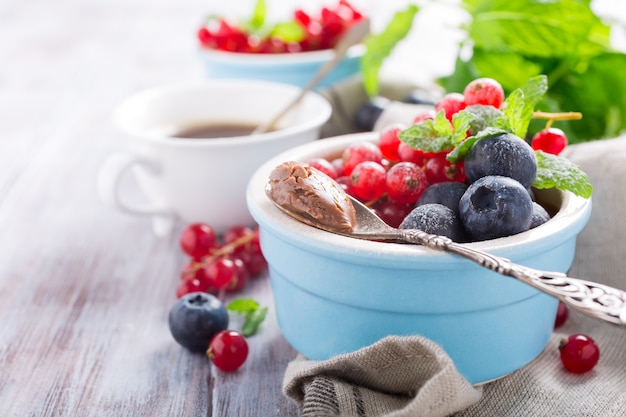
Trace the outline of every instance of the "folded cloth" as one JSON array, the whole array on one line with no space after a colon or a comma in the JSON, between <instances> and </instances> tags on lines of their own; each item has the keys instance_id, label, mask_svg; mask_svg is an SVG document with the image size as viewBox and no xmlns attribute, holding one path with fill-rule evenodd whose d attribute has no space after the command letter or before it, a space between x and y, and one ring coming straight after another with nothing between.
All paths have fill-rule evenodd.
<instances>
[{"instance_id":1,"label":"folded cloth","mask_svg":"<svg viewBox=\"0 0 626 417\"><path fill-rule=\"evenodd\" d=\"M289 364L283 381L283 390L286 395L303 404L302 417L337 417L341 416L370 417L376 416L395 417L444 417L476 403L481 398L481 389L473 387L456 369L448 355L434 342L420 336L389 336L372 345L351 353L336 356L326 361L312 361L300 356Z\"/></svg>"}]
</instances>

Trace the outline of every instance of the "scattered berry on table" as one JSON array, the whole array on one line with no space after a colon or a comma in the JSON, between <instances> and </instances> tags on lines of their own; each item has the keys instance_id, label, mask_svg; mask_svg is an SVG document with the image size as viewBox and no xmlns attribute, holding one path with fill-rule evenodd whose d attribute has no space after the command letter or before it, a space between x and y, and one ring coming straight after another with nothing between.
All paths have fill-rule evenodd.
<instances>
[{"instance_id":1,"label":"scattered berry on table","mask_svg":"<svg viewBox=\"0 0 626 417\"><path fill-rule=\"evenodd\" d=\"M213 233L213 229L209 225L197 223L185 228L181 235L181 242L203 242L198 236L202 237L206 231L210 230L211 239L205 240L212 243L187 245L188 249L183 251L188 255L193 254L189 262L182 268L181 281L178 286L176 292L178 298L190 293L200 291L208 293L216 293L221 290L236 292L244 288L249 278L261 275L267 268L267 263L262 253L259 238L259 229L240 225L234 225L227 230L220 239Z\"/></svg>"},{"instance_id":2,"label":"scattered berry on table","mask_svg":"<svg viewBox=\"0 0 626 417\"><path fill-rule=\"evenodd\" d=\"M216 235L214 230L209 225L201 223L194 223L187 226L182 232L180 236L180 245L182 249L186 254L195 259L199 259L209 253L216 245Z\"/></svg>"},{"instance_id":3,"label":"scattered berry on table","mask_svg":"<svg viewBox=\"0 0 626 417\"><path fill-rule=\"evenodd\" d=\"M569 309L566 304L561 301L558 302L557 313L555 319L554 329L555 328L557 328L561 326L567 321L569 314Z\"/></svg>"},{"instance_id":4,"label":"scattered berry on table","mask_svg":"<svg viewBox=\"0 0 626 417\"><path fill-rule=\"evenodd\" d=\"M574 334L562 340L559 347L561 362L568 371L575 373L584 373L593 369L599 360L600 356L600 351L596 343L591 337L581 334Z\"/></svg>"},{"instance_id":5,"label":"scattered berry on table","mask_svg":"<svg viewBox=\"0 0 626 417\"><path fill-rule=\"evenodd\" d=\"M209 358L217 368L223 371L230 372L237 370L242 366L248 356L249 350L248 344L245 337L239 332L234 330L224 330L214 336L209 345L206 353Z\"/></svg>"},{"instance_id":6,"label":"scattered berry on table","mask_svg":"<svg viewBox=\"0 0 626 417\"><path fill-rule=\"evenodd\" d=\"M168 321L170 331L173 337L178 343L191 351L197 352L201 352L206 350L211 340L217 333L226 329L228 325L228 314L226 308L219 299L212 295L202 292L193 292L185 295L176 302L169 312Z\"/></svg>"}]
</instances>

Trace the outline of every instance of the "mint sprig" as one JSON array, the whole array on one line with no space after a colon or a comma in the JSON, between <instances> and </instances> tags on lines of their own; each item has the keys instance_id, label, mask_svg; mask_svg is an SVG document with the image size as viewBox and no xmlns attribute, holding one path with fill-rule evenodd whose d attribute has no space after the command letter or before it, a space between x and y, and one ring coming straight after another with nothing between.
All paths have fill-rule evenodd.
<instances>
[{"instance_id":1,"label":"mint sprig","mask_svg":"<svg viewBox=\"0 0 626 417\"><path fill-rule=\"evenodd\" d=\"M548 83L546 75L540 75L530 78L523 88L514 90L505 100L503 113L504 117L504 122L503 127L512 133L522 138L525 138L536 105L541 100L548 89Z\"/></svg>"},{"instance_id":2,"label":"mint sprig","mask_svg":"<svg viewBox=\"0 0 626 417\"><path fill-rule=\"evenodd\" d=\"M244 321L241 332L246 337L252 336L257 332L259 327L264 320L266 316L268 309L267 307L261 307L258 302L251 298L235 298L226 305L227 310L244 316Z\"/></svg>"},{"instance_id":3,"label":"mint sprig","mask_svg":"<svg viewBox=\"0 0 626 417\"><path fill-rule=\"evenodd\" d=\"M419 149L425 152L441 152L451 150L465 139L466 133L476 116L469 112L459 112L454 115L452 126L443 111L439 111L433 120L425 120L410 127L400 132L399 136L400 140L406 143L411 147L415 149Z\"/></svg>"},{"instance_id":4,"label":"mint sprig","mask_svg":"<svg viewBox=\"0 0 626 417\"><path fill-rule=\"evenodd\" d=\"M362 57L360 63L361 72L363 80L363 85L367 94L371 97L378 95L379 85L379 72L384 60L392 51L395 47L397 43L404 39L411 29L414 18L419 9L417 5L409 4L405 10L396 12L387 26L381 33L369 35L365 40L366 52Z\"/></svg>"},{"instance_id":5,"label":"mint sprig","mask_svg":"<svg viewBox=\"0 0 626 417\"><path fill-rule=\"evenodd\" d=\"M566 191L569 191L578 196L585 198L591 197L592 193L592 186L588 177L579 166L565 158L543 152L544 151L536 151L535 153L537 158L538 168L535 179L532 185L536 188L540 189L549 188L555 188Z\"/></svg>"}]
</instances>

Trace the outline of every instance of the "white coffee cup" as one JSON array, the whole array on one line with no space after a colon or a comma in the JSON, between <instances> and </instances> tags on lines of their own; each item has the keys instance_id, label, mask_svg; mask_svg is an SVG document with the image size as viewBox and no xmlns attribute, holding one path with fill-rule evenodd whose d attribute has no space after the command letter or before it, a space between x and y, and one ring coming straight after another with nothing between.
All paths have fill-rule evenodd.
<instances>
[{"instance_id":1,"label":"white coffee cup","mask_svg":"<svg viewBox=\"0 0 626 417\"><path fill-rule=\"evenodd\" d=\"M106 159L99 172L98 185L100 195L104 202L124 212L152 216L156 235L168 234L176 217L187 223L200 222L208 223L219 233L236 224L254 225L246 206L245 191L248 180L262 163L286 149L318 139L321 126L331 117L331 105L317 93L310 93L277 124L277 129L263 134L201 139L174 137L176 130L184 130L194 125L207 124L257 125L270 119L301 91L298 87L262 81L234 80L208 80L161 86L138 93L125 100L114 111L113 122L128 140L128 151L113 155ZM147 201L139 204L137 199L123 193L122 181L129 172L134 173L134 178Z\"/></svg>"}]
</instances>

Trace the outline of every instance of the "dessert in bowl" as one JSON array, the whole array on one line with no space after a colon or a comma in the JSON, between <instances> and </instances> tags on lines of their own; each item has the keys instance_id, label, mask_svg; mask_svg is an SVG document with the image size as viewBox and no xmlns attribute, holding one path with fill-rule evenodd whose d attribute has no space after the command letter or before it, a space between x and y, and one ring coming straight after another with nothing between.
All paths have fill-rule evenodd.
<instances>
[{"instance_id":1,"label":"dessert in bowl","mask_svg":"<svg viewBox=\"0 0 626 417\"><path fill-rule=\"evenodd\" d=\"M295 9L290 18L279 21L271 21L262 2L258 2L247 19L216 15L209 16L199 29L197 35L200 47L199 54L209 78L244 78L280 82L305 87L321 68L335 59L336 49L339 45L343 36L348 34L351 28L361 23L365 23L366 16L347 1L343 0L318 8L304 7ZM362 43L348 49L346 54L332 70L321 79L316 88L321 89L337 83L360 72L360 60L366 49Z\"/></svg>"},{"instance_id":2,"label":"dessert in bowl","mask_svg":"<svg viewBox=\"0 0 626 417\"><path fill-rule=\"evenodd\" d=\"M256 171L248 185L247 196L249 210L260 227L262 250L268 263L279 326L286 339L299 352L312 360L321 360L367 346L388 335L422 335L440 344L450 356L461 373L472 383L481 383L501 377L529 363L545 348L553 329L558 301L514 279L502 276L457 256L414 245L360 240L323 231L299 222L278 209L264 191L271 171L285 161L307 162L315 158L339 156L348 145L358 142L378 140L377 133L365 133L323 140L293 148L271 159ZM553 209L555 213L546 224L516 235L467 244L520 264L543 270L566 272L574 257L576 236L585 225L591 210L591 201L560 190L536 190L537 201Z\"/></svg>"}]
</instances>

